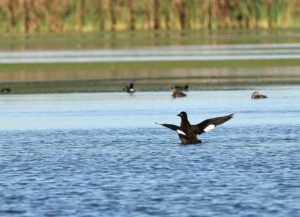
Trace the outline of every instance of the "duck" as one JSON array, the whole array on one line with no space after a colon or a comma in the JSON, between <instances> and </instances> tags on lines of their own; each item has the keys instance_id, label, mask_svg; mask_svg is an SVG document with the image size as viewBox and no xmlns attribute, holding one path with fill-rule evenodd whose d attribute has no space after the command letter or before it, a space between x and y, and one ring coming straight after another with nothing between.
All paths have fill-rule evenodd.
<instances>
[{"instance_id":1,"label":"duck","mask_svg":"<svg viewBox=\"0 0 300 217\"><path fill-rule=\"evenodd\" d=\"M136 92L136 88L135 90L134 85L133 83L130 83L129 86L124 86L123 90L124 90L128 93L132 94Z\"/></svg>"},{"instance_id":2,"label":"duck","mask_svg":"<svg viewBox=\"0 0 300 217\"><path fill-rule=\"evenodd\" d=\"M10 93L11 91L12 90L8 87L4 88L2 88L1 91L1 93Z\"/></svg>"},{"instance_id":3,"label":"duck","mask_svg":"<svg viewBox=\"0 0 300 217\"><path fill-rule=\"evenodd\" d=\"M172 97L174 98L185 97L188 95L184 93L185 92L180 91L175 88L173 88Z\"/></svg>"},{"instance_id":4,"label":"duck","mask_svg":"<svg viewBox=\"0 0 300 217\"><path fill-rule=\"evenodd\" d=\"M183 145L193 144L197 144L203 142L197 138L197 135L201 135L200 134L209 132L217 126L222 124L226 122L232 118L234 114L230 114L225 116L218 117L207 119L195 125L191 125L188 119L187 113L184 110L177 115L181 118L181 122L180 126L175 125L171 124L165 124L155 123L170 129L174 131L178 134L180 140Z\"/></svg>"},{"instance_id":5,"label":"duck","mask_svg":"<svg viewBox=\"0 0 300 217\"><path fill-rule=\"evenodd\" d=\"M251 96L252 99L264 99L268 97L266 96L261 94L257 91L254 91L252 95Z\"/></svg>"}]
</instances>

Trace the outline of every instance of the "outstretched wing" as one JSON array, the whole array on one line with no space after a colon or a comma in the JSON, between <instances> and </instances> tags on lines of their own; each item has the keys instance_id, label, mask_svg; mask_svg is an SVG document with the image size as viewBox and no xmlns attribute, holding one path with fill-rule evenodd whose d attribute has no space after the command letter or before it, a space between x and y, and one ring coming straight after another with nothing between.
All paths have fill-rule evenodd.
<instances>
[{"instance_id":1,"label":"outstretched wing","mask_svg":"<svg viewBox=\"0 0 300 217\"><path fill-rule=\"evenodd\" d=\"M177 133L180 137L182 136L186 137L186 133L182 130L181 130L179 126L171 124L163 124L155 123L161 125L170 129L177 132Z\"/></svg>"},{"instance_id":2,"label":"outstretched wing","mask_svg":"<svg viewBox=\"0 0 300 217\"><path fill-rule=\"evenodd\" d=\"M172 124L165 124L155 123L161 125L174 131L177 131L179 128L180 127Z\"/></svg>"},{"instance_id":3,"label":"outstretched wing","mask_svg":"<svg viewBox=\"0 0 300 217\"><path fill-rule=\"evenodd\" d=\"M224 123L225 122L229 120L233 117L233 114L230 114L230 115L219 117L209 119L205 120L202 122L196 125L192 125L192 128L194 132L198 134L203 134L201 133L207 132L213 129L217 126Z\"/></svg>"}]
</instances>

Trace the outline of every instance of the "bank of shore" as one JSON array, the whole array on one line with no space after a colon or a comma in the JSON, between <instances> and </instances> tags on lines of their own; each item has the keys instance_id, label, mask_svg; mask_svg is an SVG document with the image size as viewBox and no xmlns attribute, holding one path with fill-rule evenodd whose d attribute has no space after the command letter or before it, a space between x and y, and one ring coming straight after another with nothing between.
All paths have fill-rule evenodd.
<instances>
[{"instance_id":1,"label":"bank of shore","mask_svg":"<svg viewBox=\"0 0 300 217\"><path fill-rule=\"evenodd\" d=\"M172 84L189 84L192 90L209 89L236 89L260 86L293 85L300 85L300 59L282 59L280 60L245 60L223 61L193 61L159 62L148 62L86 63L67 63L45 64L1 64L0 69L0 88L10 88L12 93L20 94L23 93L56 93L79 92L111 92L122 91L122 87L129 82L134 82L139 91L160 91L162 90L169 91Z\"/></svg>"}]
</instances>

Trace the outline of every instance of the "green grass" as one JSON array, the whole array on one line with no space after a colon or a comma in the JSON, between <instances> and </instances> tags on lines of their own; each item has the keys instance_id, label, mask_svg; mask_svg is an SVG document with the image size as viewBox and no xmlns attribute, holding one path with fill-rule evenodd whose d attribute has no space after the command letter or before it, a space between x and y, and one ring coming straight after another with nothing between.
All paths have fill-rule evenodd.
<instances>
[{"instance_id":1,"label":"green grass","mask_svg":"<svg viewBox=\"0 0 300 217\"><path fill-rule=\"evenodd\" d=\"M112 62L89 63L66 63L44 64L0 64L0 73L21 72L68 72L72 73L74 72L117 71L122 70L126 71L131 70L137 71L138 70L153 70L157 69L161 70L172 69L188 69L211 68L222 68L226 67L231 68L266 67L296 66L300 66L300 59L282 59L278 60L247 60L205 61L181 61L141 62L118 62L110 63Z\"/></svg>"}]
</instances>

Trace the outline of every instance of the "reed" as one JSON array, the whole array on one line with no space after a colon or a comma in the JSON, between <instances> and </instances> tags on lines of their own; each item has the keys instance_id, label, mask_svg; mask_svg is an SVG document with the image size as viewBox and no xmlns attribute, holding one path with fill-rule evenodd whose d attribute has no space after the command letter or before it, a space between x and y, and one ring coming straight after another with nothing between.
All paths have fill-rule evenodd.
<instances>
[{"instance_id":1,"label":"reed","mask_svg":"<svg viewBox=\"0 0 300 217\"><path fill-rule=\"evenodd\" d=\"M73 31L86 32L97 31L152 30L182 30L215 29L220 28L225 29L246 28L250 29L257 28L272 28L299 27L300 13L300 0L137 0L50 0L0 0L0 32L60 32Z\"/></svg>"}]
</instances>

